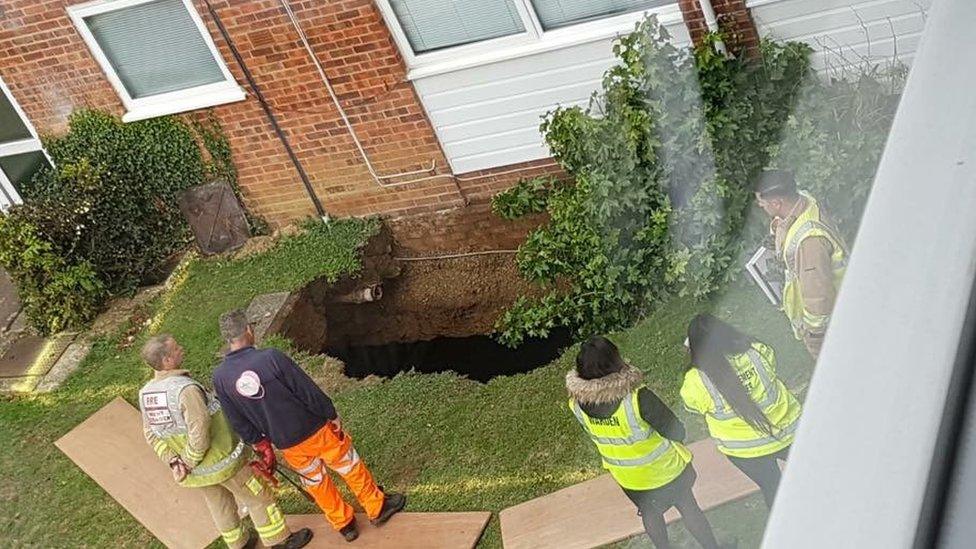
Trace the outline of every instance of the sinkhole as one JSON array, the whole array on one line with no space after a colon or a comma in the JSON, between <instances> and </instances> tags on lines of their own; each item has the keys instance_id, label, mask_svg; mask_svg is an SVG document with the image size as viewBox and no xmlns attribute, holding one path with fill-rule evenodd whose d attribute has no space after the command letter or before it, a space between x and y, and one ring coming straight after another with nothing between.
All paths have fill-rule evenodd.
<instances>
[{"instance_id":1,"label":"sinkhole","mask_svg":"<svg viewBox=\"0 0 976 549\"><path fill-rule=\"evenodd\" d=\"M551 362L573 343L570 330L554 329L548 337L529 339L514 349L501 344L491 337L496 322L519 296L536 296L540 290L520 277L513 256L487 255L425 261L398 261L392 251L393 244L389 236L381 233L365 247L362 273L353 278L315 281L291 296L272 322L270 331L287 337L299 348L314 354L322 353L342 360L346 377L363 378L371 375L390 377L413 370L422 373L454 372L483 383L495 377L527 372Z\"/></svg>"},{"instance_id":2,"label":"sinkhole","mask_svg":"<svg viewBox=\"0 0 976 549\"><path fill-rule=\"evenodd\" d=\"M413 370L420 373L453 372L483 383L496 377L528 372L545 365L559 357L566 348L572 344L570 332L564 329L556 329L546 338L527 339L515 349L499 343L487 335L476 335L464 337L440 337L424 341L399 342L380 345L349 345L325 348L326 354L341 359L345 365L345 376L361 379L371 375L383 377L393 377L399 373Z\"/></svg>"}]
</instances>

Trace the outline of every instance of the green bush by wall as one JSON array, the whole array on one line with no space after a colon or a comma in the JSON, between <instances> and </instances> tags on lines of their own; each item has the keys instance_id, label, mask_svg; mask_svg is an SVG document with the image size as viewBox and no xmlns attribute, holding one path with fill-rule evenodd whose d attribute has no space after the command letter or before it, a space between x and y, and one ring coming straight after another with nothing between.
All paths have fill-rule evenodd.
<instances>
[{"instance_id":1,"label":"green bush by wall","mask_svg":"<svg viewBox=\"0 0 976 549\"><path fill-rule=\"evenodd\" d=\"M506 218L547 210L551 221L531 234L516 257L522 275L548 290L540 299L520 298L497 323L501 339L514 345L527 336L542 336L555 326L570 326L580 337L627 328L651 308L674 295L708 296L739 274L746 253L764 237L764 216L751 215L753 182L762 169L771 164L796 170L799 184L824 197L849 235L855 230L897 101L897 93L869 76L855 83L824 83L810 72L807 45L763 41L757 59L717 54L714 34L692 51L674 47L665 29L651 18L613 47L619 63L605 74L602 89L587 108L558 108L546 117L541 127L552 153L575 181L570 183L541 180L524 181L493 199L494 212ZM861 126L868 135L841 129Z\"/></svg>"},{"instance_id":2,"label":"green bush by wall","mask_svg":"<svg viewBox=\"0 0 976 549\"><path fill-rule=\"evenodd\" d=\"M4 241L0 262L15 279L32 324L39 332L50 332L89 320L106 297L132 291L159 270L168 257L186 247L191 235L177 204L178 192L213 178L222 178L235 185L237 179L226 140L213 119L191 126L178 117L165 117L125 124L115 116L95 110L82 110L71 115L67 134L43 139L55 167L41 171L22 192L25 203L10 210L0 228L0 241ZM87 287L78 299L64 299L65 279Z\"/></svg>"}]
</instances>

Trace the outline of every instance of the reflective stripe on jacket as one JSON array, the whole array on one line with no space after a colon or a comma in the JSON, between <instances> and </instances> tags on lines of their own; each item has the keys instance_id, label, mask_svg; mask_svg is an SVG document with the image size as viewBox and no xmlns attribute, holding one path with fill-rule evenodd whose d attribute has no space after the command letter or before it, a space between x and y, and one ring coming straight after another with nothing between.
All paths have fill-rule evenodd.
<instances>
[{"instance_id":1,"label":"reflective stripe on jacket","mask_svg":"<svg viewBox=\"0 0 976 549\"><path fill-rule=\"evenodd\" d=\"M244 445L233 431L221 410L219 401L188 375L173 375L152 380L139 391L139 402L145 428L155 439L152 444L156 453L162 459L174 453L192 467L190 473L180 484L187 487L207 486L221 483L232 477L244 464L247 457ZM206 412L209 416L209 447L205 449L194 449L190 442L190 435L181 404L184 390L192 386L199 388L206 400Z\"/></svg>"},{"instance_id":2,"label":"reflective stripe on jacket","mask_svg":"<svg viewBox=\"0 0 976 549\"><path fill-rule=\"evenodd\" d=\"M793 442L801 411L799 402L775 375L775 354L770 347L758 342L746 353L728 357L740 380L754 402L756 402L774 428L773 436L756 429L734 411L705 373L694 367L686 372L680 393L686 407L691 411L704 415L707 427L720 452L731 456L748 458L769 455L789 446Z\"/></svg>"},{"instance_id":3,"label":"reflective stripe on jacket","mask_svg":"<svg viewBox=\"0 0 976 549\"><path fill-rule=\"evenodd\" d=\"M796 337L801 338L804 333L824 333L829 321L829 314L815 314L805 305L797 271L797 255L804 240L813 237L821 237L827 240L832 248L831 261L833 272L833 282L835 294L839 288L847 265L847 246L835 229L824 220L818 202L808 193L801 191L801 196L806 200L807 206L796 218L787 230L779 251L785 266L785 282L783 294L783 309L792 324Z\"/></svg>"},{"instance_id":4,"label":"reflective stripe on jacket","mask_svg":"<svg viewBox=\"0 0 976 549\"><path fill-rule=\"evenodd\" d=\"M605 418L594 418L587 415L572 397L569 401L569 407L596 445L605 468L623 488L634 490L650 490L666 485L679 476L691 460L691 453L683 444L666 439L658 433L640 416L638 393L641 388L637 388L624 398L612 416Z\"/></svg>"}]
</instances>

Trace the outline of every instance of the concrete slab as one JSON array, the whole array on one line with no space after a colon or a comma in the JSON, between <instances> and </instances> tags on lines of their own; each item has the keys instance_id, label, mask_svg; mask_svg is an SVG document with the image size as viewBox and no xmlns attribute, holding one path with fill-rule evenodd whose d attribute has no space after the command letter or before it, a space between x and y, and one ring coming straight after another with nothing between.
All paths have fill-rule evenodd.
<instances>
[{"instance_id":1,"label":"concrete slab","mask_svg":"<svg viewBox=\"0 0 976 549\"><path fill-rule=\"evenodd\" d=\"M47 340L43 337L31 334L22 334L10 341L0 356L0 378L23 377L31 365L41 356Z\"/></svg>"},{"instance_id":2,"label":"concrete slab","mask_svg":"<svg viewBox=\"0 0 976 549\"><path fill-rule=\"evenodd\" d=\"M356 515L361 536L351 545L362 549L472 549L477 543L491 516L491 512L462 512L458 513L400 513L380 528L371 526L364 515ZM315 536L307 547L311 549L346 548L351 546L329 526L321 514L286 516L288 524L293 531L305 527L311 528Z\"/></svg>"},{"instance_id":3,"label":"concrete slab","mask_svg":"<svg viewBox=\"0 0 976 549\"><path fill-rule=\"evenodd\" d=\"M67 378L72 373L79 367L81 363L87 356L91 349L91 344L86 341L71 343L67 348L51 369L40 381L34 390L35 392L44 393L51 392L61 385Z\"/></svg>"},{"instance_id":4,"label":"concrete slab","mask_svg":"<svg viewBox=\"0 0 976 549\"><path fill-rule=\"evenodd\" d=\"M172 549L202 549L215 540L218 534L202 496L197 491L178 486L173 480L168 468L162 464L143 438L141 417L138 411L119 396L57 441L55 445L166 546Z\"/></svg>"},{"instance_id":5,"label":"concrete slab","mask_svg":"<svg viewBox=\"0 0 976 549\"><path fill-rule=\"evenodd\" d=\"M77 335L73 333L64 333L44 339L25 332L16 336L5 349L0 350L0 392L12 392L19 393L32 392L41 381L53 368Z\"/></svg>"},{"instance_id":6,"label":"concrete slab","mask_svg":"<svg viewBox=\"0 0 976 549\"><path fill-rule=\"evenodd\" d=\"M5 332L21 308L21 304L17 293L17 289L5 271L0 268L0 333Z\"/></svg>"},{"instance_id":7,"label":"concrete slab","mask_svg":"<svg viewBox=\"0 0 976 549\"><path fill-rule=\"evenodd\" d=\"M503 510L500 514L503 542L505 549L587 549L617 542L645 532L633 504L609 475L599 477ZM688 445L694 455L693 463L699 477L693 490L701 507L706 510L740 499L758 491L757 487L719 452L712 441L708 439ZM674 508L664 515L668 524L677 520L681 517Z\"/></svg>"}]
</instances>

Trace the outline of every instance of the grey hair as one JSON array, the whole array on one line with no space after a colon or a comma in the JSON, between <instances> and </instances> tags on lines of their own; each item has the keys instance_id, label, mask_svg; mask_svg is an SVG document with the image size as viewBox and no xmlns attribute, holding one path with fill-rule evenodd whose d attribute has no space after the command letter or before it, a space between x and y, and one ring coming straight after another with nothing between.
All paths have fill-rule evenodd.
<instances>
[{"instance_id":1,"label":"grey hair","mask_svg":"<svg viewBox=\"0 0 976 549\"><path fill-rule=\"evenodd\" d=\"M220 332L223 339L227 342L232 342L244 336L250 323L244 310L240 309L236 309L225 313L220 317L219 322Z\"/></svg>"},{"instance_id":2,"label":"grey hair","mask_svg":"<svg viewBox=\"0 0 976 549\"><path fill-rule=\"evenodd\" d=\"M175 340L171 334L165 333L154 336L147 341L142 348L141 353L141 359L155 370L159 370L162 366L164 360L169 356L169 342Z\"/></svg>"}]
</instances>

